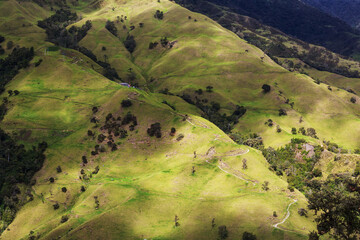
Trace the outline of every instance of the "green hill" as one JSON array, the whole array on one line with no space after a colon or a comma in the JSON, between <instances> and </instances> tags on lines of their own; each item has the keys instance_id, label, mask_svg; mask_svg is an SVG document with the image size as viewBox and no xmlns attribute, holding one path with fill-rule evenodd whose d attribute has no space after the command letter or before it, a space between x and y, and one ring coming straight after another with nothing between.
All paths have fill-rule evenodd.
<instances>
[{"instance_id":1,"label":"green hill","mask_svg":"<svg viewBox=\"0 0 360 240\"><path fill-rule=\"evenodd\" d=\"M326 139L352 150L359 147L359 101L353 104L350 100L354 95L344 90L329 91L326 84L317 84L308 76L288 71L274 62L259 49L249 44L204 15L191 12L170 1L137 0L123 1L68 1L67 5L81 17L78 22L69 22L68 31L74 26L80 27L91 19L92 27L74 49L51 47L44 29L37 26L37 22L53 15L58 7L51 1L0 1L0 34L5 37L4 47L10 40L16 45L35 48L35 57L28 68L22 69L7 86L1 97L8 97L7 112L0 125L9 135L28 148L42 141L48 142L44 166L34 177L33 186L20 184L16 216L3 209L1 239L185 239L218 239L220 226L226 226L229 239L240 239L244 232L254 233L259 239L306 239L309 232L316 229L313 215L299 216L298 209L307 207L307 201L302 192L289 190L286 176L277 176L259 150L235 143L222 129L245 133L255 132L263 137L265 146L281 147L295 137L305 139L315 145ZM319 139L291 133L291 127L314 128ZM323 156L318 166L327 174L335 173L330 158ZM110 80L104 77L108 68L107 63L116 70L120 79ZM107 20L113 21L118 33L116 37L105 28ZM77 51L81 46L96 54L96 60L87 52L87 56ZM346 170L352 174L356 158L350 154L351 163ZM129 53L129 45L133 43L128 36L134 36L136 46L133 52ZM269 84L272 90L265 94L262 89L263 84ZM273 128L263 124L270 118L275 122ZM122 87L121 82L128 82L138 88ZM9 96L7 90L18 90L21 94ZM163 19L153 17L157 10L163 13ZM287 116L279 116L280 108L287 112ZM158 42L157 46L149 49L150 42ZM276 125L283 130L277 134Z\"/></svg>"}]
</instances>

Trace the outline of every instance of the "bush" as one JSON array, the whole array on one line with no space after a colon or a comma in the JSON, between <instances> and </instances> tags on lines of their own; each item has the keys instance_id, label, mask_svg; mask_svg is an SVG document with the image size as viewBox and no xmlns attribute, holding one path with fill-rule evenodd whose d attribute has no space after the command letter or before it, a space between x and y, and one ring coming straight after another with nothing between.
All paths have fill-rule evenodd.
<instances>
[{"instance_id":1,"label":"bush","mask_svg":"<svg viewBox=\"0 0 360 240\"><path fill-rule=\"evenodd\" d=\"M313 128L307 128L306 133L307 131L306 135L314 138L318 139L317 135L316 134L316 130Z\"/></svg>"},{"instance_id":2,"label":"bush","mask_svg":"<svg viewBox=\"0 0 360 240\"><path fill-rule=\"evenodd\" d=\"M264 93L267 93L271 91L271 87L267 84L264 84L262 87Z\"/></svg>"},{"instance_id":3,"label":"bush","mask_svg":"<svg viewBox=\"0 0 360 240\"><path fill-rule=\"evenodd\" d=\"M218 228L218 232L220 239L224 239L228 238L228 231L225 225L220 226Z\"/></svg>"},{"instance_id":4,"label":"bush","mask_svg":"<svg viewBox=\"0 0 360 240\"><path fill-rule=\"evenodd\" d=\"M167 46L169 42L167 38L168 37L162 37L160 40L160 42L162 46L162 47L166 47Z\"/></svg>"},{"instance_id":5,"label":"bush","mask_svg":"<svg viewBox=\"0 0 360 240\"><path fill-rule=\"evenodd\" d=\"M124 45L129 52L132 53L133 53L136 47L136 42L133 36L132 35L128 35L125 41L124 40Z\"/></svg>"},{"instance_id":6,"label":"bush","mask_svg":"<svg viewBox=\"0 0 360 240\"><path fill-rule=\"evenodd\" d=\"M357 102L355 101L357 101L355 97L351 97L350 102L355 103Z\"/></svg>"},{"instance_id":7,"label":"bush","mask_svg":"<svg viewBox=\"0 0 360 240\"><path fill-rule=\"evenodd\" d=\"M181 141L184 137L184 135L183 134L179 134L176 140L179 141Z\"/></svg>"},{"instance_id":8,"label":"bush","mask_svg":"<svg viewBox=\"0 0 360 240\"><path fill-rule=\"evenodd\" d=\"M131 100L124 100L121 102L121 106L125 108L132 106L132 104Z\"/></svg>"},{"instance_id":9,"label":"bush","mask_svg":"<svg viewBox=\"0 0 360 240\"><path fill-rule=\"evenodd\" d=\"M279 109L279 116L286 116L287 114L286 110L284 109Z\"/></svg>"},{"instance_id":10,"label":"bush","mask_svg":"<svg viewBox=\"0 0 360 240\"><path fill-rule=\"evenodd\" d=\"M35 63L35 67L37 67L41 64L43 60L41 59L40 59Z\"/></svg>"},{"instance_id":11,"label":"bush","mask_svg":"<svg viewBox=\"0 0 360 240\"><path fill-rule=\"evenodd\" d=\"M154 15L155 18L161 20L163 19L164 15L164 13L162 11L158 10L157 9Z\"/></svg>"},{"instance_id":12,"label":"bush","mask_svg":"<svg viewBox=\"0 0 360 240\"><path fill-rule=\"evenodd\" d=\"M62 189L62 192L66 193L67 192L67 188L66 187L62 187L61 191Z\"/></svg>"},{"instance_id":13,"label":"bush","mask_svg":"<svg viewBox=\"0 0 360 240\"><path fill-rule=\"evenodd\" d=\"M53 205L54 210L60 209L58 208L60 207L58 203L57 203Z\"/></svg>"},{"instance_id":14,"label":"bush","mask_svg":"<svg viewBox=\"0 0 360 240\"><path fill-rule=\"evenodd\" d=\"M242 238L242 240L256 240L257 238L256 239L256 235L253 234L248 232L244 232Z\"/></svg>"},{"instance_id":15,"label":"bush","mask_svg":"<svg viewBox=\"0 0 360 240\"><path fill-rule=\"evenodd\" d=\"M153 49L156 48L159 43L155 41L156 42L150 42L149 45L149 49Z\"/></svg>"},{"instance_id":16,"label":"bush","mask_svg":"<svg viewBox=\"0 0 360 240\"><path fill-rule=\"evenodd\" d=\"M171 136L175 136L176 130L174 127L172 127L170 133Z\"/></svg>"},{"instance_id":17,"label":"bush","mask_svg":"<svg viewBox=\"0 0 360 240\"><path fill-rule=\"evenodd\" d=\"M5 37L4 37L0 35L0 43L4 42L5 41Z\"/></svg>"},{"instance_id":18,"label":"bush","mask_svg":"<svg viewBox=\"0 0 360 240\"><path fill-rule=\"evenodd\" d=\"M108 20L105 25L105 27L109 32L115 36L117 36L118 32L118 31L116 27L114 22L109 20Z\"/></svg>"},{"instance_id":19,"label":"bush","mask_svg":"<svg viewBox=\"0 0 360 240\"><path fill-rule=\"evenodd\" d=\"M293 127L291 131L293 135L296 135L297 133L297 129Z\"/></svg>"},{"instance_id":20,"label":"bush","mask_svg":"<svg viewBox=\"0 0 360 240\"><path fill-rule=\"evenodd\" d=\"M10 42L7 42L7 49L9 50L13 48L14 44L12 41L8 41Z\"/></svg>"},{"instance_id":21,"label":"bush","mask_svg":"<svg viewBox=\"0 0 360 240\"><path fill-rule=\"evenodd\" d=\"M151 124L150 128L148 128L147 132L149 136L153 137L154 136L158 137L156 138L161 138L162 134L161 133L161 127L160 123L156 122L158 123Z\"/></svg>"},{"instance_id":22,"label":"bush","mask_svg":"<svg viewBox=\"0 0 360 240\"><path fill-rule=\"evenodd\" d=\"M50 183L54 183L55 179L52 177L50 177L49 180Z\"/></svg>"},{"instance_id":23,"label":"bush","mask_svg":"<svg viewBox=\"0 0 360 240\"><path fill-rule=\"evenodd\" d=\"M58 166L56 169L57 173L61 173L62 171L61 166Z\"/></svg>"},{"instance_id":24,"label":"bush","mask_svg":"<svg viewBox=\"0 0 360 240\"><path fill-rule=\"evenodd\" d=\"M88 162L87 157L86 156L82 156L82 162L83 164L87 164Z\"/></svg>"},{"instance_id":25,"label":"bush","mask_svg":"<svg viewBox=\"0 0 360 240\"><path fill-rule=\"evenodd\" d=\"M307 216L307 210L303 208L299 208L301 209L298 209L298 214L301 216Z\"/></svg>"},{"instance_id":26,"label":"bush","mask_svg":"<svg viewBox=\"0 0 360 240\"><path fill-rule=\"evenodd\" d=\"M69 218L67 215L65 215L61 217L61 221L59 222L63 223L67 222Z\"/></svg>"},{"instance_id":27,"label":"bush","mask_svg":"<svg viewBox=\"0 0 360 240\"><path fill-rule=\"evenodd\" d=\"M81 192L85 192L86 190L87 189L83 186L81 186L81 190L80 188Z\"/></svg>"}]
</instances>

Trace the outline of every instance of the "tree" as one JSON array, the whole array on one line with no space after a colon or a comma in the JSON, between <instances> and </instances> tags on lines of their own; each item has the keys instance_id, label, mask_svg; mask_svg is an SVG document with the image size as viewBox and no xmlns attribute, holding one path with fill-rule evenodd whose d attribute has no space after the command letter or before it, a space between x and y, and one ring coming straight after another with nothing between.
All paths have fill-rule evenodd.
<instances>
[{"instance_id":1,"label":"tree","mask_svg":"<svg viewBox=\"0 0 360 240\"><path fill-rule=\"evenodd\" d=\"M7 48L8 50L13 48L14 44L12 41L8 41L7 44Z\"/></svg>"},{"instance_id":2,"label":"tree","mask_svg":"<svg viewBox=\"0 0 360 240\"><path fill-rule=\"evenodd\" d=\"M65 215L61 217L61 221L59 222L63 223L67 222L69 218L67 215Z\"/></svg>"},{"instance_id":3,"label":"tree","mask_svg":"<svg viewBox=\"0 0 360 240\"><path fill-rule=\"evenodd\" d=\"M279 109L279 116L286 116L287 114L286 110L284 109Z\"/></svg>"},{"instance_id":4,"label":"tree","mask_svg":"<svg viewBox=\"0 0 360 240\"><path fill-rule=\"evenodd\" d=\"M264 183L262 185L262 189L266 191L270 190L269 189L269 182L268 181L264 181Z\"/></svg>"},{"instance_id":5,"label":"tree","mask_svg":"<svg viewBox=\"0 0 360 240\"><path fill-rule=\"evenodd\" d=\"M223 239L221 240L228 238L228 231L226 226L224 225L218 227L218 232L220 239Z\"/></svg>"},{"instance_id":6,"label":"tree","mask_svg":"<svg viewBox=\"0 0 360 240\"><path fill-rule=\"evenodd\" d=\"M357 101L355 97L351 97L350 101L353 103L357 103L355 102Z\"/></svg>"},{"instance_id":7,"label":"tree","mask_svg":"<svg viewBox=\"0 0 360 240\"><path fill-rule=\"evenodd\" d=\"M122 107L126 108L132 106L132 104L131 100L122 100L121 105Z\"/></svg>"},{"instance_id":8,"label":"tree","mask_svg":"<svg viewBox=\"0 0 360 240\"><path fill-rule=\"evenodd\" d=\"M157 10L156 11L154 15L155 18L161 20L163 19L164 15L163 11Z\"/></svg>"},{"instance_id":9,"label":"tree","mask_svg":"<svg viewBox=\"0 0 360 240\"><path fill-rule=\"evenodd\" d=\"M62 192L66 193L67 192L67 188L66 187L62 187L61 191L62 189Z\"/></svg>"},{"instance_id":10,"label":"tree","mask_svg":"<svg viewBox=\"0 0 360 240\"><path fill-rule=\"evenodd\" d=\"M291 131L293 135L296 135L297 133L297 129L293 127Z\"/></svg>"},{"instance_id":11,"label":"tree","mask_svg":"<svg viewBox=\"0 0 360 240\"><path fill-rule=\"evenodd\" d=\"M128 35L124 42L124 45L129 52L132 53L133 53L136 47L136 42L134 38L134 36L130 35Z\"/></svg>"},{"instance_id":12,"label":"tree","mask_svg":"<svg viewBox=\"0 0 360 240\"><path fill-rule=\"evenodd\" d=\"M192 175L194 175L196 171L194 165L192 168Z\"/></svg>"},{"instance_id":13,"label":"tree","mask_svg":"<svg viewBox=\"0 0 360 240\"><path fill-rule=\"evenodd\" d=\"M57 203L53 205L54 210L60 209L58 208L60 207L58 203Z\"/></svg>"},{"instance_id":14,"label":"tree","mask_svg":"<svg viewBox=\"0 0 360 240\"><path fill-rule=\"evenodd\" d=\"M329 179L321 185L320 189L313 189L308 195L308 208L315 211L318 233L321 235L329 233L336 239L356 239L356 237L360 232L360 208L359 210L360 202L360 187L358 183L350 179L334 178ZM316 215L319 211L320 215Z\"/></svg>"},{"instance_id":15,"label":"tree","mask_svg":"<svg viewBox=\"0 0 360 240\"><path fill-rule=\"evenodd\" d=\"M247 159L244 158L242 161L243 164L242 167L245 171L248 167L247 164Z\"/></svg>"},{"instance_id":16,"label":"tree","mask_svg":"<svg viewBox=\"0 0 360 240\"><path fill-rule=\"evenodd\" d=\"M308 236L308 240L319 240L319 236L317 232L315 231L313 231L309 233Z\"/></svg>"},{"instance_id":17,"label":"tree","mask_svg":"<svg viewBox=\"0 0 360 240\"><path fill-rule=\"evenodd\" d=\"M267 93L271 91L271 87L267 84L263 84L262 88L264 93Z\"/></svg>"},{"instance_id":18,"label":"tree","mask_svg":"<svg viewBox=\"0 0 360 240\"><path fill-rule=\"evenodd\" d=\"M174 218L175 226L176 227L180 226L180 225L179 221L178 223L179 219L177 215L175 215L175 220Z\"/></svg>"},{"instance_id":19,"label":"tree","mask_svg":"<svg viewBox=\"0 0 360 240\"><path fill-rule=\"evenodd\" d=\"M117 28L116 27L114 22L109 20L106 22L105 28L111 33L115 36L117 36L118 32Z\"/></svg>"},{"instance_id":20,"label":"tree","mask_svg":"<svg viewBox=\"0 0 360 240\"><path fill-rule=\"evenodd\" d=\"M161 133L161 127L160 123L156 122L158 123L151 124L150 128L147 129L147 131L148 135L152 137L155 136L158 138L161 138L162 134Z\"/></svg>"},{"instance_id":21,"label":"tree","mask_svg":"<svg viewBox=\"0 0 360 240\"><path fill-rule=\"evenodd\" d=\"M88 162L87 157L86 156L82 156L82 162L83 164L87 164Z\"/></svg>"},{"instance_id":22,"label":"tree","mask_svg":"<svg viewBox=\"0 0 360 240\"><path fill-rule=\"evenodd\" d=\"M61 173L62 171L61 165L60 167L59 165L56 169L57 173Z\"/></svg>"},{"instance_id":23,"label":"tree","mask_svg":"<svg viewBox=\"0 0 360 240\"><path fill-rule=\"evenodd\" d=\"M256 235L253 234L245 231L243 234L242 239L243 240L256 240L256 238L257 240Z\"/></svg>"},{"instance_id":24,"label":"tree","mask_svg":"<svg viewBox=\"0 0 360 240\"><path fill-rule=\"evenodd\" d=\"M206 91L210 93L213 92L213 86L207 86L206 89Z\"/></svg>"}]
</instances>

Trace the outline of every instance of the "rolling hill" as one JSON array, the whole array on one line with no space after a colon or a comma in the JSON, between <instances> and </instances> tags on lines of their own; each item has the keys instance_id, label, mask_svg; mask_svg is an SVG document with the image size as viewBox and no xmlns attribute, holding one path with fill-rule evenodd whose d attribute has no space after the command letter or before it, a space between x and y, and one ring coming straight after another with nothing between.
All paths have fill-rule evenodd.
<instances>
[{"instance_id":1,"label":"rolling hill","mask_svg":"<svg viewBox=\"0 0 360 240\"><path fill-rule=\"evenodd\" d=\"M316 229L312 210L307 217L299 215L297 210L307 207L307 200L302 192L289 188L286 175L278 176L260 150L236 143L227 134L254 132L262 136L265 147L282 147L294 138L304 139L314 145L327 145L324 140L337 143L345 154L360 147L359 121L360 99L355 94L339 88L329 80L333 90L323 83L318 84L309 76L288 70L279 65L261 50L242 39L207 16L192 12L171 1L136 0L78 1L20 1L8 0L0 2L0 34L5 37L4 47L12 40L15 46L34 47L35 56L28 67L22 69L7 85L1 97L7 97L7 112L0 126L19 143L28 148L42 141L47 141L46 159L41 170L35 174L31 185L18 184L16 214L10 208L2 209L1 239L214 239L227 234L229 239L240 239L245 232L254 234L260 239L306 239L309 232ZM347 161L347 166L339 170L333 157L338 155L324 150L317 166L327 175L346 172L353 174L358 156L350 153L341 155L341 161ZM38 22L55 15L61 7L78 14L75 21L58 19L62 28L57 38L50 38L51 27L40 28ZM316 130L317 138L298 133L292 134L292 127ZM91 26L84 35L78 34L87 21L91 21ZM271 118L275 124L272 128L263 124ZM270 85L270 91L265 93L262 88L264 84ZM18 90L19 94L9 96L8 90ZM13 51L13 47L5 50L4 58ZM71 48L60 46L69 43L74 43ZM119 83L130 83L134 88Z\"/></svg>"}]
</instances>

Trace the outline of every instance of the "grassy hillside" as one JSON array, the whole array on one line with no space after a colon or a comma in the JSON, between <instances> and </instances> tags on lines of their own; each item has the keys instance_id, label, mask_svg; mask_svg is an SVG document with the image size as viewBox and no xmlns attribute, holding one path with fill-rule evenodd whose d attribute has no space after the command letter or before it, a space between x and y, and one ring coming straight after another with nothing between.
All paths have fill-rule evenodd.
<instances>
[{"instance_id":1,"label":"grassy hillside","mask_svg":"<svg viewBox=\"0 0 360 240\"><path fill-rule=\"evenodd\" d=\"M307 205L304 195L296 190L291 193L287 188L286 177L275 176L260 151L236 144L214 124L201 117L202 111L175 95L188 94L192 100L197 98L220 103L220 113L231 114L239 104L248 110L232 131L255 132L262 134L266 146L280 146L290 141L292 127L315 128L320 139L297 135L315 143L325 139L333 141L346 148L359 148L359 103L353 104L349 100L352 95L344 90L329 91L324 84L318 85L308 76L290 72L279 66L261 51L205 16L191 12L170 1L133 0L129 1L79 1L75 6L69 5L83 18L74 25L80 26L88 20L92 20L92 28L79 44L94 52L98 59L109 62L118 72L123 81L139 85L139 89L124 87L103 77L101 68L98 64L76 51L61 48L57 51L44 51L53 44L46 42L45 31L36 26L36 22L53 14L45 3L43 9L32 2L0 1L1 34L16 44L35 47L36 56L30 67L23 70L6 86L6 90L18 90L21 94L9 97L9 110L0 126L20 142L28 146L43 140L49 142L44 167L35 176L36 184L30 187L22 186L22 197L28 189L34 197L19 210L13 222L1 235L1 239L26 239L30 236L37 236L41 239L217 239L219 226L225 225L229 232L229 239L239 239L245 231L255 233L259 239L306 239L308 232L315 229L312 215L303 218L296 212ZM111 112L116 123L118 116L123 120L130 111L138 121L122 125L129 135L122 138L112 136L117 147L117 151L111 151L109 135L104 127L107 115ZM128 34L134 35L136 44L135 52L130 53L123 44ZM161 125L161 138L150 137L146 130L157 122ZM6 26L22 26L22 22L28 22L33 30L28 33L10 30ZM104 28L107 20L114 21L118 31L117 37ZM273 225L283 221L290 203L290 217L276 229ZM153 17L157 9L165 13L162 21ZM165 37L174 44L161 47L160 39ZM263 93L261 88L264 83L271 85L270 93ZM274 120L275 126L270 128L263 124L270 118ZM128 98L133 106L125 107L120 103ZM277 116L281 107L287 110L287 116ZM92 155L96 145L106 151ZM154 49L149 49L149 42L160 42ZM97 141L100 134L106 135L106 142ZM269 190L263 190L264 181L269 182ZM276 133L276 125L281 125L282 133ZM247 160L248 169L243 169L243 159ZM64 223L59 224L63 216L69 217ZM212 93L205 90L207 86L213 86ZM82 156L86 156L88 163L82 164ZM44 61L37 67L33 66L40 59ZM171 136L171 128L176 128L176 133ZM203 94L194 93L202 88ZM89 121L95 117L99 123ZM169 94L159 93L167 89ZM59 165L63 171L56 172ZM175 215L179 219L176 227ZM54 210L56 202L60 207ZM91 111L95 106L99 111ZM4 91L2 97L9 95Z\"/></svg>"},{"instance_id":2,"label":"grassy hillside","mask_svg":"<svg viewBox=\"0 0 360 240\"><path fill-rule=\"evenodd\" d=\"M21 94L10 99L12 106L1 126L10 132L21 130L25 132L19 139L29 144L40 139L45 140L51 145L46 153L47 159L43 168L35 177L37 182L31 189L35 199L22 207L14 221L2 235L3 239L26 239L30 231L44 239L59 237L66 239L116 239L120 238L133 239L147 238L160 239L217 239L217 226L224 225L228 227L230 239L237 239L245 231L253 232L259 237L301 239L313 226L310 218L303 218L296 214L296 209L305 206L305 199L299 192L291 193L286 190L287 183L269 171L266 162L258 151L234 144L227 136L211 123L192 114L185 122L182 113L173 111L158 98L141 91L126 88L105 79L94 71L84 68L70 58L55 54L44 58L44 62L37 68L33 66L22 72L8 85L8 89L18 89ZM138 124L132 132L127 128L129 135L126 139L115 140L120 149L111 153L110 149L92 158L90 152L98 142L87 135L88 128L98 134L102 131L90 122L92 106L98 106L100 111L95 114L100 121L99 126L103 125L105 116L110 112L116 116L123 116L130 110L137 118ZM273 229L272 224L282 221L291 198L299 200L292 208L292 216L280 227L294 232ZM160 122L163 135L161 139L151 138L145 132L153 122ZM100 167L99 174L93 174L90 180L79 179L81 168L89 175L96 167ZM123 99L131 99L133 105L127 109L120 106ZM248 170L240 170L243 157L248 160ZM261 190L263 181L270 181L270 191ZM83 167L80 160L83 155L87 156L89 163ZM60 218L68 214L69 220L59 226ZM175 137L169 136L171 126L177 129ZM179 217L180 227L174 227L175 214ZM215 218L216 227L211 227L211 218ZM98 196L99 206L97 210L94 196ZM54 203L61 205L59 209L53 210ZM277 218L271 217L274 210L279 214ZM56 166L61 166L62 172L56 173ZM55 177L55 183L49 183L49 177ZM176 140L181 133L185 137L181 140ZM86 192L80 192L81 186L85 186ZM67 192L63 193L61 187L67 187ZM301 227L296 227L299 221L303 222ZM192 175L192 166L196 172Z\"/></svg>"}]
</instances>

